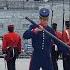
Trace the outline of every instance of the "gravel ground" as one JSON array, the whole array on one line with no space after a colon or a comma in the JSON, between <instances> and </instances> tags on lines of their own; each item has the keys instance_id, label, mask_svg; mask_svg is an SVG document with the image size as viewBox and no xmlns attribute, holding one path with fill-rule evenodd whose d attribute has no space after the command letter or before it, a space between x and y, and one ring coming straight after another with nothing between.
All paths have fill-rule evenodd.
<instances>
[{"instance_id":1,"label":"gravel ground","mask_svg":"<svg viewBox=\"0 0 70 70\"><path fill-rule=\"evenodd\" d=\"M30 59L28 58L24 59L26 58L21 59L23 58L19 59L17 59L16 62L16 70L28 70L29 66ZM0 58L0 70L7 70L6 63L4 59L2 58ZM63 64L62 60L58 60L57 64L58 62L58 66L59 70L63 70ZM41 68L40 70L42 70Z\"/></svg>"}]
</instances>

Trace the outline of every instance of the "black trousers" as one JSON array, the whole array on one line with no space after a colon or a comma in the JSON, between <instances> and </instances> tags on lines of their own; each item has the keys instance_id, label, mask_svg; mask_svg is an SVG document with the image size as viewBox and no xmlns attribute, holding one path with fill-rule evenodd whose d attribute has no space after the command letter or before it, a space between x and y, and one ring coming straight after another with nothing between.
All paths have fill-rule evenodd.
<instances>
[{"instance_id":1,"label":"black trousers","mask_svg":"<svg viewBox=\"0 0 70 70\"><path fill-rule=\"evenodd\" d=\"M55 47L52 47L52 52L51 53L53 66L54 70L58 70L57 59L58 61L59 52L57 51L55 51Z\"/></svg>"},{"instance_id":2,"label":"black trousers","mask_svg":"<svg viewBox=\"0 0 70 70\"><path fill-rule=\"evenodd\" d=\"M57 60L53 55L52 57L52 61L54 70L58 70Z\"/></svg>"},{"instance_id":3,"label":"black trousers","mask_svg":"<svg viewBox=\"0 0 70 70\"><path fill-rule=\"evenodd\" d=\"M8 70L15 70L15 59L11 59L13 60L7 61L7 66Z\"/></svg>"},{"instance_id":4,"label":"black trousers","mask_svg":"<svg viewBox=\"0 0 70 70\"><path fill-rule=\"evenodd\" d=\"M6 54L5 59L7 62L7 66L8 70L15 70L15 65L16 57L17 59L19 54L16 48L14 48L14 58L13 55L13 49L9 48L7 52L7 56Z\"/></svg>"},{"instance_id":5,"label":"black trousers","mask_svg":"<svg viewBox=\"0 0 70 70\"><path fill-rule=\"evenodd\" d=\"M63 66L64 70L70 70L70 55L64 55L63 53Z\"/></svg>"}]
</instances>

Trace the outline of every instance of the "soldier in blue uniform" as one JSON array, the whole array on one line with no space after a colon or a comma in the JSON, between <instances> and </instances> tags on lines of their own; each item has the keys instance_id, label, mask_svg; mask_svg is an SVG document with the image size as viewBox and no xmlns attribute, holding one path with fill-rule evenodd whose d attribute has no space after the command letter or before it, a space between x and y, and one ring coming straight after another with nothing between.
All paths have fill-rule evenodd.
<instances>
[{"instance_id":1,"label":"soldier in blue uniform","mask_svg":"<svg viewBox=\"0 0 70 70\"><path fill-rule=\"evenodd\" d=\"M32 46L34 49L31 60L30 65L30 66L29 70L40 70L41 67L42 69L43 70L54 70L53 67L53 65L51 57L51 49L53 42L51 41L53 41L52 37L51 37L43 30L45 29L54 35L55 35L55 33L53 29L48 26L49 12L49 10L45 8L41 8L39 12L40 16L39 17L40 21L39 22L39 27L35 26L36 25L31 25L29 29L24 32L23 37L25 39L32 39Z\"/></svg>"}]
</instances>

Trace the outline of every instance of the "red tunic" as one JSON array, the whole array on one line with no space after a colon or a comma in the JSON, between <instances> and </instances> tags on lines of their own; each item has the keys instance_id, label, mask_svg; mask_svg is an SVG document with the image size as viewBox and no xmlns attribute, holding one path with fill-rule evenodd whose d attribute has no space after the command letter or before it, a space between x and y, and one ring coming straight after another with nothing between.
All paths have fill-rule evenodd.
<instances>
[{"instance_id":1,"label":"red tunic","mask_svg":"<svg viewBox=\"0 0 70 70\"><path fill-rule=\"evenodd\" d=\"M63 33L63 35L62 39L66 44L70 45L70 38L69 34L67 30L66 29Z\"/></svg>"},{"instance_id":2,"label":"red tunic","mask_svg":"<svg viewBox=\"0 0 70 70\"><path fill-rule=\"evenodd\" d=\"M59 38L61 41L62 37L62 32L58 31L55 32L55 33L58 39Z\"/></svg>"},{"instance_id":3,"label":"red tunic","mask_svg":"<svg viewBox=\"0 0 70 70\"><path fill-rule=\"evenodd\" d=\"M8 32L10 33L5 33L7 34L3 35L3 43L2 50L5 51L6 51L9 46L16 47L20 53L21 51L21 39L19 35L20 34L18 34L15 32Z\"/></svg>"}]
</instances>

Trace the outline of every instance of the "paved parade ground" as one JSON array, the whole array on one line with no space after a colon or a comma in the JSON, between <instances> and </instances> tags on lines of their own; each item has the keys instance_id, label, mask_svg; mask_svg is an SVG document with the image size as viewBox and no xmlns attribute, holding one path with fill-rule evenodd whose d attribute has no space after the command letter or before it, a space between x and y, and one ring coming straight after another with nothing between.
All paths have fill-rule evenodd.
<instances>
[{"instance_id":1,"label":"paved parade ground","mask_svg":"<svg viewBox=\"0 0 70 70\"><path fill-rule=\"evenodd\" d=\"M28 70L29 66L30 59L28 58L20 58L22 59L17 59L16 62L16 70ZM7 70L6 65L6 63L4 59L2 58L0 58L0 70ZM58 64L59 70L63 70L63 67L62 62L63 64L62 60L58 60ZM41 68L40 70L42 70Z\"/></svg>"}]
</instances>

